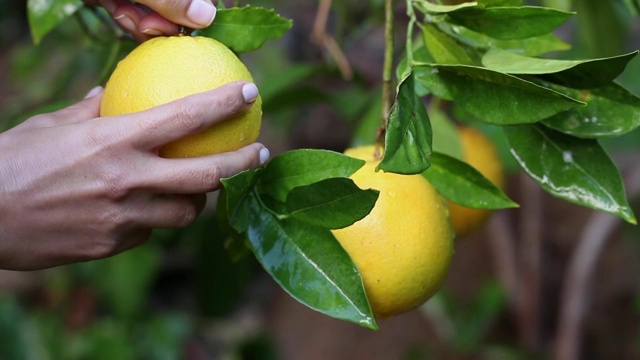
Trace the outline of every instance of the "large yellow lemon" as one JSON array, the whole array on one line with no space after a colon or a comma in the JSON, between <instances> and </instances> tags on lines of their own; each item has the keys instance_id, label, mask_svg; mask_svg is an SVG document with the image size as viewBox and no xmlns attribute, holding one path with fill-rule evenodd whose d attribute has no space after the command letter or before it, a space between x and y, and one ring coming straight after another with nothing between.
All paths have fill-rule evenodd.
<instances>
[{"instance_id":1,"label":"large yellow lemon","mask_svg":"<svg viewBox=\"0 0 640 360\"><path fill-rule=\"evenodd\" d=\"M473 128L466 126L459 126L458 132L461 143L464 156L464 160L497 186L503 189L505 181L504 176L503 167L496 148L494 144L481 132ZM451 223L456 234L460 236L470 233L480 228L485 222L491 213L491 210L477 209L464 207L454 203L450 203L449 207Z\"/></svg>"},{"instance_id":2,"label":"large yellow lemon","mask_svg":"<svg viewBox=\"0 0 640 360\"><path fill-rule=\"evenodd\" d=\"M427 180L422 175L403 175L374 171L379 161L374 159L374 146L368 146L348 150L344 153L350 156L366 160L366 164L350 177L362 189L373 188L379 191L379 197L372 211L366 217L346 228L333 230L334 235L353 260L363 279L365 289L374 314L378 318L385 318L405 312L418 307L438 291L448 271L453 251L453 233L449 223L447 205Z\"/></svg>"},{"instance_id":3,"label":"large yellow lemon","mask_svg":"<svg viewBox=\"0 0 640 360\"><path fill-rule=\"evenodd\" d=\"M186 96L216 88L226 83L241 80L253 82L252 77L245 65L239 60L233 52L221 43L209 37L173 36L154 38L139 45L118 64L106 85L100 111L101 116L117 115L145 110ZM199 156L236 150L255 141L259 134L262 115L261 99L259 98L246 112L217 124L199 133L191 135L168 144L160 149L160 156L171 158Z\"/></svg>"}]
</instances>

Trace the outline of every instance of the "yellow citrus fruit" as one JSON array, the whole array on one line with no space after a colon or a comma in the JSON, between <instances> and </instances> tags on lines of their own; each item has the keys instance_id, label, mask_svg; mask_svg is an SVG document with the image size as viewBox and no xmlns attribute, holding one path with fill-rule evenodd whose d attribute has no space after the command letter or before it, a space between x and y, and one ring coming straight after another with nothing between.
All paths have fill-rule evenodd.
<instances>
[{"instance_id":1,"label":"yellow citrus fruit","mask_svg":"<svg viewBox=\"0 0 640 360\"><path fill-rule=\"evenodd\" d=\"M494 144L481 132L473 128L466 126L459 126L458 132L461 143L465 161L500 188L504 187L504 178L503 167L496 148ZM450 203L449 208L451 223L457 235L463 235L468 234L480 228L492 212L488 210L464 207L454 203Z\"/></svg>"},{"instance_id":2,"label":"yellow citrus fruit","mask_svg":"<svg viewBox=\"0 0 640 360\"><path fill-rule=\"evenodd\" d=\"M139 45L120 62L106 84L100 112L101 116L117 115L145 110L186 96L216 88L226 83L241 80L253 82L252 76L246 67L231 50L221 43L208 37L174 36L154 38ZM260 97L245 113L219 123L199 133L191 135L168 144L160 149L160 156L171 158L199 156L236 150L255 141L259 134L262 115Z\"/></svg>"},{"instance_id":3,"label":"yellow citrus fruit","mask_svg":"<svg viewBox=\"0 0 640 360\"><path fill-rule=\"evenodd\" d=\"M453 251L453 233L448 220L447 205L427 180L422 175L402 175L374 170L380 161L374 159L374 146L366 146L348 150L344 153L350 156L366 160L366 164L350 177L362 189L372 188L379 191L379 197L373 209L366 217L346 228L333 230L334 235L353 260L363 279L365 289L376 318L385 318L405 312L418 307L438 291L448 271Z\"/></svg>"}]
</instances>

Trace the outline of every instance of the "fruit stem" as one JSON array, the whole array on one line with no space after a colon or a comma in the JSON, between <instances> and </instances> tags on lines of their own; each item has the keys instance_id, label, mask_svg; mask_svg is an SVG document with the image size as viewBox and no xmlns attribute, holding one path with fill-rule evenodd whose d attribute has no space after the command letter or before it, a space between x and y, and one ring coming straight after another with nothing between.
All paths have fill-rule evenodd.
<instances>
[{"instance_id":1,"label":"fruit stem","mask_svg":"<svg viewBox=\"0 0 640 360\"><path fill-rule=\"evenodd\" d=\"M382 129L386 129L388 124L389 114L393 100L392 87L393 62L394 48L394 25L393 2L392 0L384 0L385 16L385 49L383 69L382 98L382 126L381 124ZM377 143L379 143L381 139L378 139Z\"/></svg>"}]
</instances>

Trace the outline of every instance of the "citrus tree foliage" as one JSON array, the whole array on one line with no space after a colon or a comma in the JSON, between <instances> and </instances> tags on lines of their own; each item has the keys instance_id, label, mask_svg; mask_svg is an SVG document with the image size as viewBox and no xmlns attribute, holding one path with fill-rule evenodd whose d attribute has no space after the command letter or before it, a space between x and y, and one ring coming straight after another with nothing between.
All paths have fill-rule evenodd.
<instances>
[{"instance_id":1,"label":"citrus tree foliage","mask_svg":"<svg viewBox=\"0 0 640 360\"><path fill-rule=\"evenodd\" d=\"M384 146L386 150L378 169L406 174L423 174L446 199L469 207L495 209L518 206L497 187L460 159L459 141L449 141L435 152L432 145L434 136L455 137L450 124L435 110L425 108L425 100L450 102L473 121L500 126L512 154L521 168L551 194L573 203L613 214L635 225L636 219L629 206L619 171L599 143L599 139L624 135L640 126L640 99L614 81L637 52L599 59L557 60L544 56L552 52L566 50L570 47L552 32L576 14L545 7L524 6L521 0L483 0L450 6L423 0L406 0L408 24L404 57L396 69L396 96L388 114L382 114L386 120ZM327 315L377 329L357 268L329 230L345 227L366 216L374 205L378 194L375 189L359 189L348 177L365 163L332 151L301 149L283 153L261 168L246 171L224 180L218 213L228 225L227 231L233 240L228 248L236 252L248 246L263 267L285 291L302 303ZM214 24L193 34L217 38L238 53L257 50L269 40L281 37L293 24L272 10L247 6L240 8L220 8ZM29 0L28 7L33 39L37 44L51 30L82 7L81 0ZM297 67L292 73L313 71ZM285 74L274 82L290 79Z\"/></svg>"}]
</instances>

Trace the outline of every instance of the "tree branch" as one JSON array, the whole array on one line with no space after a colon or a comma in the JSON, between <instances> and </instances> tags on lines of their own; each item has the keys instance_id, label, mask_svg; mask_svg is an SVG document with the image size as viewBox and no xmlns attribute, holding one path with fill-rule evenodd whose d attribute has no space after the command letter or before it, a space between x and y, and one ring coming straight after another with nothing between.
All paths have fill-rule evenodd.
<instances>
[{"instance_id":1,"label":"tree branch","mask_svg":"<svg viewBox=\"0 0 640 360\"><path fill-rule=\"evenodd\" d=\"M590 297L589 295L596 267L601 253L612 234L622 222L619 218L606 213L594 211L583 230L577 247L574 251L565 274L563 291L561 295L560 314L555 350L555 359L560 360L576 360L581 358L580 352L582 344L582 331L584 320L589 304ZM631 198L640 195L640 164L635 164L627 178L628 197Z\"/></svg>"}]
</instances>

